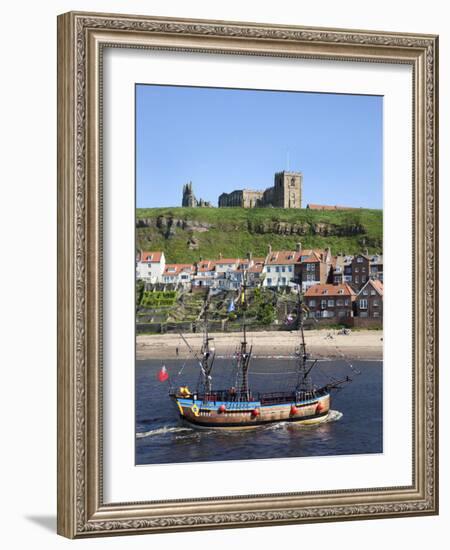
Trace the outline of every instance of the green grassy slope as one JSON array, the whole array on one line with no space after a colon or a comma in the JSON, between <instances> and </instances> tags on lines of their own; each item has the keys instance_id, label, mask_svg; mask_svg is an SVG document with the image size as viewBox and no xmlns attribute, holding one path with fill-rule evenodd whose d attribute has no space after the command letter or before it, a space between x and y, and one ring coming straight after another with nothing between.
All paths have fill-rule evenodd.
<instances>
[{"instance_id":1,"label":"green grassy slope","mask_svg":"<svg viewBox=\"0 0 450 550\"><path fill-rule=\"evenodd\" d=\"M331 247L332 253L356 253L367 247L371 253L382 252L382 211L363 209L351 211L322 212L304 209L298 210L267 208L254 209L232 208L166 208L137 209L136 245L138 249L151 250L164 250L167 261L178 263L196 261L201 257L211 259L218 258L220 253L225 257L244 257L250 250L255 257L266 255L269 243L273 249L294 249L297 242L301 242L304 248L320 248Z\"/></svg>"}]
</instances>

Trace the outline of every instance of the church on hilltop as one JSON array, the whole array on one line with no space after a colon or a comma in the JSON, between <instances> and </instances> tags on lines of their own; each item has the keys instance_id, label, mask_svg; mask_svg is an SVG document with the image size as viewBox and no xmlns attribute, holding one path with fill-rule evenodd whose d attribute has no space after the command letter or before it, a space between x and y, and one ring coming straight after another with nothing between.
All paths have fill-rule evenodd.
<instances>
[{"instance_id":1,"label":"church on hilltop","mask_svg":"<svg viewBox=\"0 0 450 550\"><path fill-rule=\"evenodd\" d=\"M253 208L260 207L270 207L290 209L298 209L302 208L303 183L303 176L301 172L283 171L274 174L274 185L264 190L243 189L221 194L218 199L218 208L229 207ZM212 207L211 203L202 199L197 199L193 191L192 181L183 186L182 207Z\"/></svg>"},{"instance_id":2,"label":"church on hilltop","mask_svg":"<svg viewBox=\"0 0 450 550\"><path fill-rule=\"evenodd\" d=\"M275 174L274 179L274 185L264 190L249 190L251 189L236 190L229 193L223 193L219 196L218 203L218 207L241 207L245 208L264 207L272 207L289 209L294 208L302 208L303 176L300 172L283 171Z\"/></svg>"}]
</instances>

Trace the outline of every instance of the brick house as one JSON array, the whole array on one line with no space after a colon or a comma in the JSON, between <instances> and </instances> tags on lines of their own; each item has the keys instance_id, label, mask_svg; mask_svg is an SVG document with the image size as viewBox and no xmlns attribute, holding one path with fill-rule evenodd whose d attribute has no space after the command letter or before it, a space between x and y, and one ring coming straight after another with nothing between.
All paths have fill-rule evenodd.
<instances>
[{"instance_id":1,"label":"brick house","mask_svg":"<svg viewBox=\"0 0 450 550\"><path fill-rule=\"evenodd\" d=\"M329 276L329 282L334 284L351 283L352 281L352 265L353 257L347 255L339 254L338 256L334 257L332 261L332 265Z\"/></svg>"},{"instance_id":2,"label":"brick house","mask_svg":"<svg viewBox=\"0 0 450 550\"><path fill-rule=\"evenodd\" d=\"M325 251L321 250L302 250L301 252L300 261L295 266L295 279L301 283L303 293L311 286L318 284L323 284L327 283L332 265L332 259L330 250L328 247Z\"/></svg>"},{"instance_id":3,"label":"brick house","mask_svg":"<svg viewBox=\"0 0 450 550\"><path fill-rule=\"evenodd\" d=\"M383 256L378 254L370 257L370 270L369 275L371 280L379 280L383 283Z\"/></svg>"},{"instance_id":4,"label":"brick house","mask_svg":"<svg viewBox=\"0 0 450 550\"><path fill-rule=\"evenodd\" d=\"M308 288L304 295L305 304L308 310L308 317L318 320L322 320L326 319L329 321L339 323L349 323L353 317L353 304L356 294L349 284L344 283L342 284L317 284Z\"/></svg>"},{"instance_id":5,"label":"brick house","mask_svg":"<svg viewBox=\"0 0 450 550\"><path fill-rule=\"evenodd\" d=\"M369 279L370 273L370 257L366 254L358 254L353 257L351 264L351 269L352 283L354 287L358 289L362 288Z\"/></svg>"},{"instance_id":6,"label":"brick house","mask_svg":"<svg viewBox=\"0 0 450 550\"><path fill-rule=\"evenodd\" d=\"M360 290L356 297L355 304L355 316L362 318L366 318L378 320L382 323L383 313L383 283L379 280L375 280L369 279L366 283Z\"/></svg>"}]
</instances>

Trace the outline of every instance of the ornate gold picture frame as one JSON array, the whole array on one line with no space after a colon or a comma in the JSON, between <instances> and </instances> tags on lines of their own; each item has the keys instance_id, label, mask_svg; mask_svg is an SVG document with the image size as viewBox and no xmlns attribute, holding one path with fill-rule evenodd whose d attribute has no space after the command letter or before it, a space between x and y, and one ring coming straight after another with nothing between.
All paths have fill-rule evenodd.
<instances>
[{"instance_id":1,"label":"ornate gold picture frame","mask_svg":"<svg viewBox=\"0 0 450 550\"><path fill-rule=\"evenodd\" d=\"M438 514L438 346L437 339L438 257L437 127L438 104L438 37L430 35L297 27L246 23L70 12L58 17L58 533L71 538L94 536L272 525ZM412 484L407 486L266 494L263 484L258 495L158 500L153 499L150 487L147 502L104 502L103 450L103 338L102 204L103 193L102 118L103 54L105 48L128 48L222 54L403 64L412 67L413 83L412 124L413 128L412 183L413 287L412 389L413 400L412 431Z\"/></svg>"}]
</instances>

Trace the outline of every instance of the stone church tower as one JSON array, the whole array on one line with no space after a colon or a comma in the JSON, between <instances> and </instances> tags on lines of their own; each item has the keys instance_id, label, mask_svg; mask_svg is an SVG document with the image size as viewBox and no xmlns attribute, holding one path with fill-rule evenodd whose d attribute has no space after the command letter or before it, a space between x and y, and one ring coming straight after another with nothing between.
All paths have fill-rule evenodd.
<instances>
[{"instance_id":1,"label":"stone church tower","mask_svg":"<svg viewBox=\"0 0 450 550\"><path fill-rule=\"evenodd\" d=\"M274 207L285 208L302 208L303 173L297 172L284 171L275 174L272 200L271 202Z\"/></svg>"}]
</instances>

